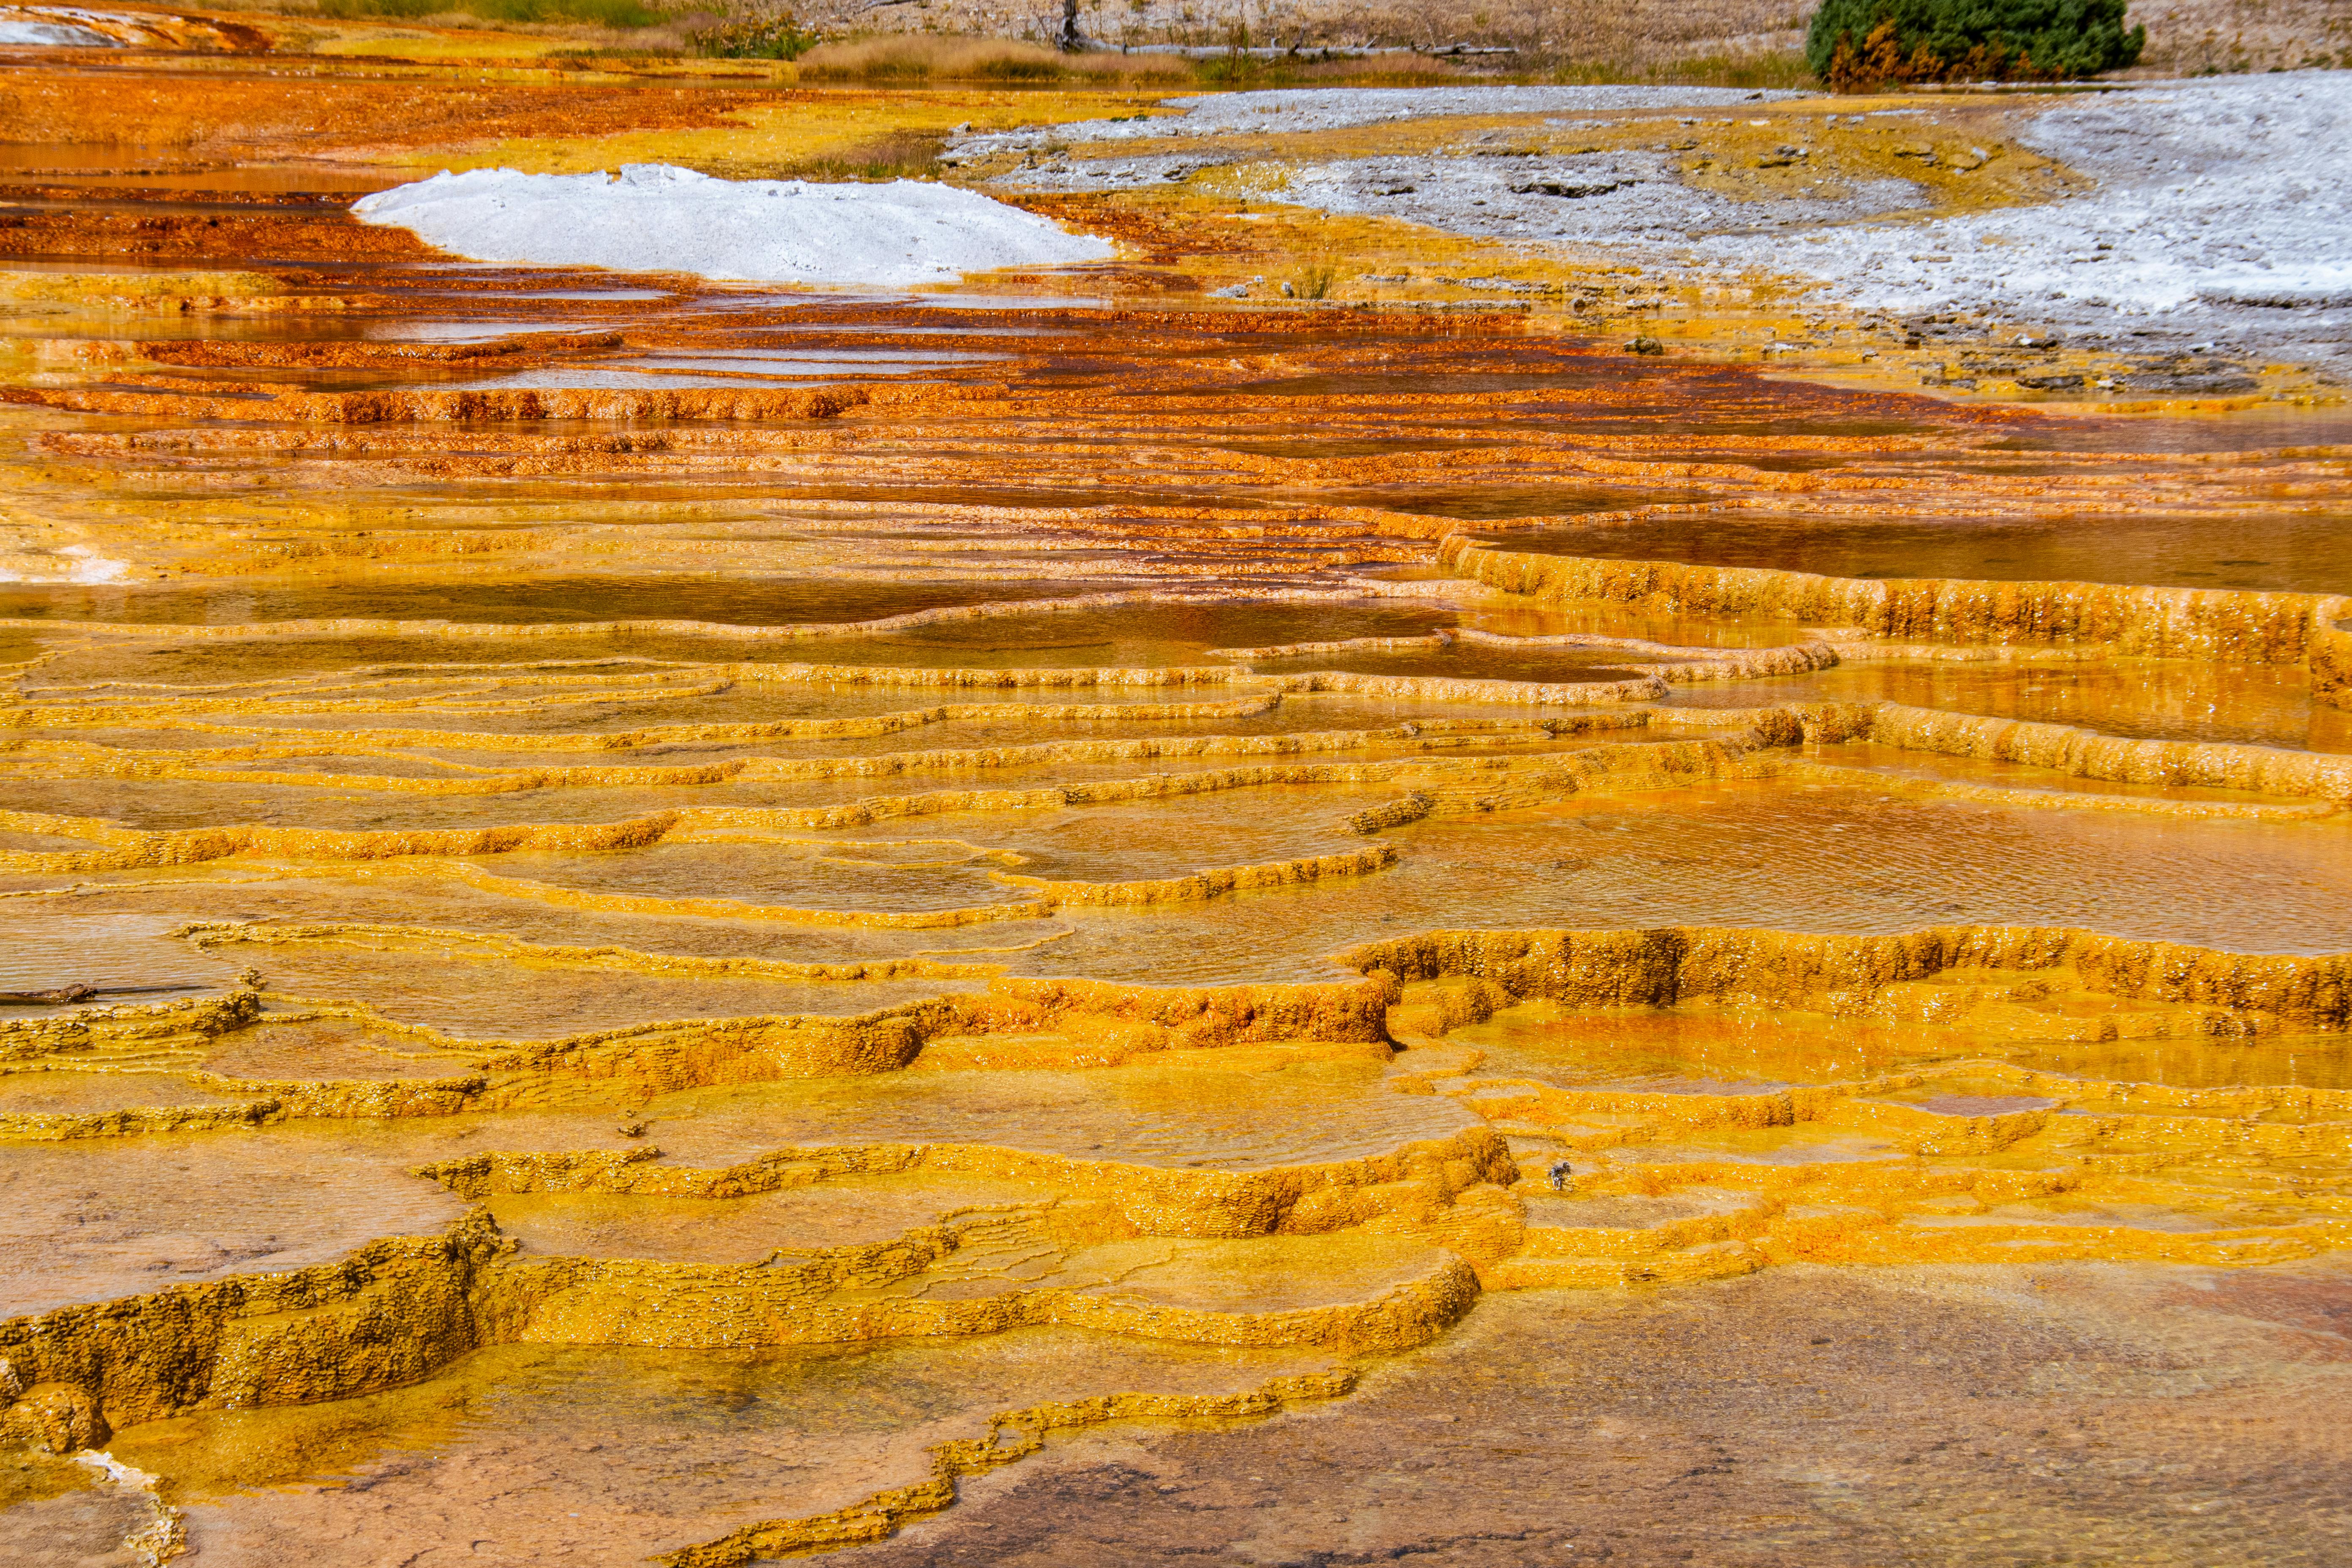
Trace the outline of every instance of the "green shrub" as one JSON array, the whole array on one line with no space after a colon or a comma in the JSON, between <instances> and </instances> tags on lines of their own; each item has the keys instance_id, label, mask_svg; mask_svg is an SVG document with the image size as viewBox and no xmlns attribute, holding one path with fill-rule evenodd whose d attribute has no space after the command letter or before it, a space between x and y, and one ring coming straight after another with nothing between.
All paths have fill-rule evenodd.
<instances>
[{"instance_id":1,"label":"green shrub","mask_svg":"<svg viewBox=\"0 0 2352 1568\"><path fill-rule=\"evenodd\" d=\"M720 58L795 60L820 43L819 35L803 27L794 15L788 13L719 25L693 35L694 45L702 54Z\"/></svg>"},{"instance_id":2,"label":"green shrub","mask_svg":"<svg viewBox=\"0 0 2352 1568\"><path fill-rule=\"evenodd\" d=\"M2126 0L1823 0L1811 23L1806 51L1808 67L1834 91L1866 91L1888 85L1929 81L2002 79L2080 79L2136 64L2145 43L2145 26L2123 27Z\"/></svg>"}]
</instances>

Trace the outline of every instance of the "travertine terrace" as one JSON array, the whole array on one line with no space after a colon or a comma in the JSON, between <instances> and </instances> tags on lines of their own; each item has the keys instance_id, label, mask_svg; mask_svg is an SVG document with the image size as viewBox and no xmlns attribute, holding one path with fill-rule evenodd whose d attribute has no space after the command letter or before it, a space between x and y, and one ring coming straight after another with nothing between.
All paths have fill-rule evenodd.
<instances>
[{"instance_id":1,"label":"travertine terrace","mask_svg":"<svg viewBox=\"0 0 2352 1568\"><path fill-rule=\"evenodd\" d=\"M1150 114L1161 89L821 89L760 62L550 60L537 34L141 13L103 47L1 51L0 507L0 1563L859 1564L2315 1563L2344 1561L2352 1131L2352 437L2325 380L2284 361L2210 374L2042 342L1954 347L1764 274L1713 280L1286 201L1265 163L1052 191L1021 127ZM891 135L967 138L956 176L1119 245L1115 260L891 294L470 263L347 215L353 198L446 166L564 171L653 161L761 179L823 170ZM1979 184L1922 174L1936 211L2030 202L2081 175L2023 153ZM1756 148L1820 104L1742 101L1718 195L1779 201ZM1535 134L1486 107L1402 139ZM2028 103L1895 104L1971 129Z\"/></svg>"}]
</instances>

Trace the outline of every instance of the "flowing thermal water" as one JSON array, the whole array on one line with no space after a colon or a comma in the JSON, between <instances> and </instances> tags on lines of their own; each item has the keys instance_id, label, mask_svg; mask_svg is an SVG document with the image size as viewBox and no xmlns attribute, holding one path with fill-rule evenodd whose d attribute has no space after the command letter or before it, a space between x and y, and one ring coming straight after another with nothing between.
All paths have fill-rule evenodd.
<instances>
[{"instance_id":1,"label":"flowing thermal water","mask_svg":"<svg viewBox=\"0 0 2352 1568\"><path fill-rule=\"evenodd\" d=\"M821 1550L875 1563L1451 1563L2320 1562L2342 1547L2343 1309L2352 1152L2352 461L2318 422L2248 448L2116 419L1831 388L1727 365L1630 357L1486 314L1171 310L1074 297L838 298L420 260L399 252L278 274L107 271L9 327L38 350L7 385L0 463L23 532L0 594L0 1561L733 1564Z\"/></svg>"}]
</instances>

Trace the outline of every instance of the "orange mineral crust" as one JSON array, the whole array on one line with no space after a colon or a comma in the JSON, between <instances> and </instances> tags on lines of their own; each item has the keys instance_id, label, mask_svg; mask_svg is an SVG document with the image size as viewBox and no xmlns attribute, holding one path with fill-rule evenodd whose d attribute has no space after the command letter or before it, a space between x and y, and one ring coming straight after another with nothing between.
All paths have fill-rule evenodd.
<instances>
[{"instance_id":1,"label":"orange mineral crust","mask_svg":"<svg viewBox=\"0 0 2352 1568\"><path fill-rule=\"evenodd\" d=\"M131 9L95 44L12 47L0 96L0 1563L751 1563L814 1554L890 1568L1298 1564L2335 1563L2351 1554L2336 1434L2352 1182L2352 430L2291 366L2230 395L2093 396L2087 351L1920 386L1912 346L1861 319L1767 360L1756 346L1811 304L1769 279L1725 288L1284 202L1264 170L1086 195L991 192L1117 242L1115 259L886 291L472 261L349 215L352 198L450 167L562 173L660 160L740 178L989 175L936 159L955 135L1162 113L1160 77L882 88L770 61L593 53L584 33ZM1940 165L1937 201L2020 204L2074 175L2021 153L1983 184ZM1360 127L1249 135L1261 161L1363 156ZM2028 109L1872 100L1985 139ZM1634 146L1654 121L1454 126ZM1741 107L1740 146L1821 109ZM1886 151L1831 118L1822 159Z\"/></svg>"}]
</instances>

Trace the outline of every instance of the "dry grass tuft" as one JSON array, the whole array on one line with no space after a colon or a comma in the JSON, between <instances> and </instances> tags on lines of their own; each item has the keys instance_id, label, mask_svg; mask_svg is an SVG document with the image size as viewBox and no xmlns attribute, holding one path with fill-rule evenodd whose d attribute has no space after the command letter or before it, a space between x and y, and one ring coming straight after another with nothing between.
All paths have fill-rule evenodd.
<instances>
[{"instance_id":1,"label":"dry grass tuft","mask_svg":"<svg viewBox=\"0 0 2352 1568\"><path fill-rule=\"evenodd\" d=\"M2352 4L2345 0L2134 0L2126 20L2147 26L2147 44L2134 76L2183 76L2318 67L2352 68Z\"/></svg>"},{"instance_id":2,"label":"dry grass tuft","mask_svg":"<svg viewBox=\"0 0 2352 1568\"><path fill-rule=\"evenodd\" d=\"M1040 45L997 38L917 34L877 36L823 45L800 57L799 65L803 79L880 82L940 80L1031 82L1183 79L1192 74L1186 62L1161 56L1131 57L1107 53L1066 54Z\"/></svg>"},{"instance_id":3,"label":"dry grass tuft","mask_svg":"<svg viewBox=\"0 0 2352 1568\"><path fill-rule=\"evenodd\" d=\"M1080 0L1076 21L1085 37L1107 47L1183 46L1197 51L1202 77L1214 85L1276 85L1289 80L1454 79L1472 73L1540 79L1563 68L1578 68L1591 80L1675 80L1685 65L1771 76L1779 68L1739 64L1801 49L1811 6L1808 0L1631 0L1602 7L1581 0ZM800 15L821 27L871 29L900 25L975 36L1013 36L1049 46L1062 26L1059 0L932 0L919 9L856 10L867 0L807 0ZM1507 54L1455 56L1440 53L1455 46L1506 48ZM1381 51L1370 58L1320 59L1326 49ZM1225 51L1238 42L1258 52L1246 63Z\"/></svg>"},{"instance_id":4,"label":"dry grass tuft","mask_svg":"<svg viewBox=\"0 0 2352 1568\"><path fill-rule=\"evenodd\" d=\"M786 167L763 171L761 178L793 178L828 183L933 178L939 172L937 161L947 141L944 133L898 130L827 156L807 160Z\"/></svg>"},{"instance_id":5,"label":"dry grass tuft","mask_svg":"<svg viewBox=\"0 0 2352 1568\"><path fill-rule=\"evenodd\" d=\"M1748 53L1717 53L1663 60L1566 63L1543 73L1545 80L1571 85L1603 84L1681 84L1761 90L1810 90L1817 85L1799 48Z\"/></svg>"}]
</instances>

